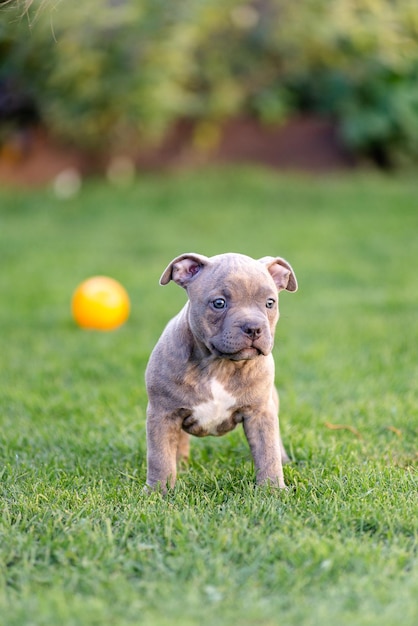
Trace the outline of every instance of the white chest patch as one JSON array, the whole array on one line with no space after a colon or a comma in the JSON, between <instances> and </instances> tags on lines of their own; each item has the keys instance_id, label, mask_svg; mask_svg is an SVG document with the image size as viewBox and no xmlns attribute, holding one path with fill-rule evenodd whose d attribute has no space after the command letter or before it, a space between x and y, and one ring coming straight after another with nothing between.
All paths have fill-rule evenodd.
<instances>
[{"instance_id":1,"label":"white chest patch","mask_svg":"<svg viewBox=\"0 0 418 626\"><path fill-rule=\"evenodd\" d=\"M236 400L234 396L225 390L222 384L214 378L211 383L211 389L212 398L205 402L196 405L193 410L193 416L198 422L200 426L206 430L210 434L216 434L216 430L217 426L230 416L232 410L236 404Z\"/></svg>"}]
</instances>

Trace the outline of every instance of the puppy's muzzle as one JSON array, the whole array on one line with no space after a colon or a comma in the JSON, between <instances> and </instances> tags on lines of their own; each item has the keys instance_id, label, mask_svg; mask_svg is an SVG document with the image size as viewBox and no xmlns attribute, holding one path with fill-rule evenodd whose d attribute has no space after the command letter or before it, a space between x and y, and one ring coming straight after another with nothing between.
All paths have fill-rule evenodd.
<instances>
[{"instance_id":1,"label":"puppy's muzzle","mask_svg":"<svg viewBox=\"0 0 418 626\"><path fill-rule=\"evenodd\" d=\"M211 345L211 349L217 356L234 360L245 360L252 359L260 355L265 356L271 352L272 346L272 338L268 328L261 320L251 319L238 321L227 329L226 328L222 334L215 338Z\"/></svg>"}]
</instances>

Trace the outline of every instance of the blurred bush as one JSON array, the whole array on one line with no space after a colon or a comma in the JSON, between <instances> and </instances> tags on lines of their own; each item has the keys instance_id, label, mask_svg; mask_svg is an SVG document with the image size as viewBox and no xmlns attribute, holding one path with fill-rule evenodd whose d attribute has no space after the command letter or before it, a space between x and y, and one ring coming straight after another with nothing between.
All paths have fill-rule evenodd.
<instances>
[{"instance_id":1,"label":"blurred bush","mask_svg":"<svg viewBox=\"0 0 418 626\"><path fill-rule=\"evenodd\" d=\"M401 165L418 161L418 2L414 0L240 0L93 0L84 3L21 0L2 4L0 24L0 81L11 81L31 95L45 124L54 135L84 146L96 148L128 145L137 136L151 141L159 139L174 120L186 117L214 125L226 118L243 114L256 116L266 123L278 123L295 113L306 112L323 114L336 120L346 145L357 152L370 156L382 165Z\"/></svg>"}]
</instances>

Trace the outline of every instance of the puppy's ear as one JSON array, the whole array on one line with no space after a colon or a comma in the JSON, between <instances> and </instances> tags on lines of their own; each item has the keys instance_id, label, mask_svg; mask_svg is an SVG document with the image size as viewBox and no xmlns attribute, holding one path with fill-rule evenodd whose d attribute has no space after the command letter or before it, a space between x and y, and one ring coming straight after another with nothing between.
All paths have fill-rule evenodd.
<instances>
[{"instance_id":1,"label":"puppy's ear","mask_svg":"<svg viewBox=\"0 0 418 626\"><path fill-rule=\"evenodd\" d=\"M279 292L284 289L291 292L295 292L298 288L297 280L294 272L291 266L287 261L280 257L270 257L268 256L258 260L264 264L271 275Z\"/></svg>"},{"instance_id":2,"label":"puppy's ear","mask_svg":"<svg viewBox=\"0 0 418 626\"><path fill-rule=\"evenodd\" d=\"M160 285L166 285L172 280L182 287L187 288L191 281L200 273L203 268L209 261L208 257L193 253L185 253L174 259L168 266L163 273L160 279Z\"/></svg>"}]
</instances>

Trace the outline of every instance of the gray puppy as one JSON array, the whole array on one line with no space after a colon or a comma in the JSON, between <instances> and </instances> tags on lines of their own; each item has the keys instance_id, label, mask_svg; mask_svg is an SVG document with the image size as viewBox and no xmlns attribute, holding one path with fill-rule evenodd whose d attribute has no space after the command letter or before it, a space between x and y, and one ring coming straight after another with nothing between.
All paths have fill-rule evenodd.
<instances>
[{"instance_id":1,"label":"gray puppy","mask_svg":"<svg viewBox=\"0 0 418 626\"><path fill-rule=\"evenodd\" d=\"M187 290L189 300L179 314L169 322L152 353L146 371L146 382L149 401L147 411L147 485L152 488L159 487L164 492L176 482L176 463L189 457L189 436L223 435L242 423L255 463L257 483L271 482L281 488L285 487L282 465L288 458L280 439L278 416L279 400L274 384L274 362L272 354L275 327L279 317L278 292L285 289L292 292L297 290L296 277L289 263L280 257L265 257L258 260L239 254L230 253L209 257L187 252L174 259L162 274L160 285L166 285L172 280Z\"/></svg>"}]
</instances>

